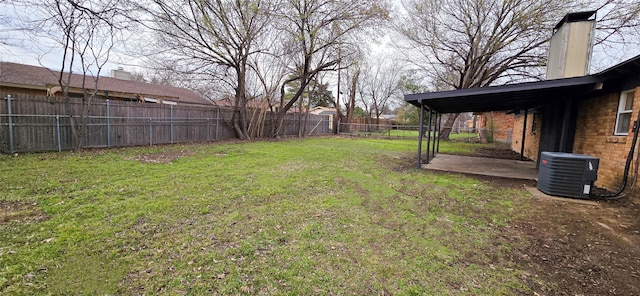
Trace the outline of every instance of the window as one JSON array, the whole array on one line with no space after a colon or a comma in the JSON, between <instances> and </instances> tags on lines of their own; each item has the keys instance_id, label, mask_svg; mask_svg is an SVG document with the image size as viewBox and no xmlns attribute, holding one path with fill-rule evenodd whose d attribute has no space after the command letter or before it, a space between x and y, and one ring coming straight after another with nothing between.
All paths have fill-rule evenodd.
<instances>
[{"instance_id":1,"label":"window","mask_svg":"<svg viewBox=\"0 0 640 296\"><path fill-rule=\"evenodd\" d=\"M617 114L615 130L614 135L627 135L630 127L633 104L634 94L633 90L629 91L621 92Z\"/></svg>"}]
</instances>

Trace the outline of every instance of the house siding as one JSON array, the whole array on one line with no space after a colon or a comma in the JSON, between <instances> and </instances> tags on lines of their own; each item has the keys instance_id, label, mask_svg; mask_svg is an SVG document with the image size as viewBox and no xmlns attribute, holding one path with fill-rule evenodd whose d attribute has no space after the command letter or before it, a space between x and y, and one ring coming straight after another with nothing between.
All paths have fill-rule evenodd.
<instances>
[{"instance_id":1,"label":"house siding","mask_svg":"<svg viewBox=\"0 0 640 296\"><path fill-rule=\"evenodd\" d=\"M614 136L614 131L620 94L619 92L588 99L582 102L579 107L576 125L576 131L573 149L574 153L584 154L594 156L600 158L600 163L598 173L598 179L595 183L596 186L608 189L614 191L618 189L622 182L626 160L630 147L631 149L633 134L631 125L629 129L629 136ZM640 107L640 87L636 87L634 95L633 110L631 124L637 118Z\"/></svg>"},{"instance_id":2,"label":"house siding","mask_svg":"<svg viewBox=\"0 0 640 296\"><path fill-rule=\"evenodd\" d=\"M541 114L537 113L529 113L527 119L524 150L523 155L532 160L537 160L540 141L541 126L542 118ZM522 138L524 123L524 114L515 115L513 127L513 140L511 146L513 151L520 153L522 146Z\"/></svg>"},{"instance_id":3,"label":"house siding","mask_svg":"<svg viewBox=\"0 0 640 296\"><path fill-rule=\"evenodd\" d=\"M5 86L0 86L0 92L8 94L20 94L38 96L46 96L48 91L44 90L30 89L13 87Z\"/></svg>"}]
</instances>

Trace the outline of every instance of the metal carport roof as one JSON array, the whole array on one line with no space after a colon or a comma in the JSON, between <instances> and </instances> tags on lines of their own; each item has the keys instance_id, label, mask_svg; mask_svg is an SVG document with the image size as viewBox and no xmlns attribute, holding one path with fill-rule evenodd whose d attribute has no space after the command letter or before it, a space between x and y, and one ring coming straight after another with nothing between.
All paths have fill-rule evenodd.
<instances>
[{"instance_id":1,"label":"metal carport roof","mask_svg":"<svg viewBox=\"0 0 640 296\"><path fill-rule=\"evenodd\" d=\"M601 85L601 79L595 76L584 76L579 77L506 85L485 87L406 95L404 100L418 107L422 104L432 110L441 113L480 112L526 109L541 106L548 102L563 100L597 90Z\"/></svg>"},{"instance_id":2,"label":"metal carport roof","mask_svg":"<svg viewBox=\"0 0 640 296\"><path fill-rule=\"evenodd\" d=\"M428 93L405 95L405 101L419 107L421 105L440 113L481 112L515 110L529 109L543 105L549 102L555 102L578 96L589 94L602 88L604 83L608 83L625 77L632 73L640 72L640 55L639 55L625 61L593 75L570 78L558 79L488 87L474 88Z\"/></svg>"},{"instance_id":3,"label":"metal carport roof","mask_svg":"<svg viewBox=\"0 0 640 296\"><path fill-rule=\"evenodd\" d=\"M417 94L405 95L406 101L420 108L420 135L417 161L420 168L424 124L423 120L425 111L429 112L430 119L434 111L436 118L443 113L480 112L520 110L524 110L525 122L523 129L523 137L520 154L523 155L526 126L527 110L545 105L549 103L557 103L577 98L592 96L605 89L610 82L618 83L631 73L638 73L640 69L640 54L617 65L593 75L569 78L496 86ZM433 133L427 133L427 164L429 161L429 144ZM436 145L434 140L434 146L431 152L435 157ZM431 130L430 120L428 130Z\"/></svg>"}]
</instances>

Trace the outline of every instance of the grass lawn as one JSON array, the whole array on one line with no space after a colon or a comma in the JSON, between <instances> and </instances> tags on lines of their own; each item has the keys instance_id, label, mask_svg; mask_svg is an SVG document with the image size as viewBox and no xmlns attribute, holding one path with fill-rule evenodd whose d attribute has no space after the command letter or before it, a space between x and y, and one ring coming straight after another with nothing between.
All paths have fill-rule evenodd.
<instances>
[{"instance_id":1,"label":"grass lawn","mask_svg":"<svg viewBox=\"0 0 640 296\"><path fill-rule=\"evenodd\" d=\"M306 295L310 294L491 295L511 295L527 289L520 280L521 271L508 258L509 244L494 245L494 239L511 219L526 211L518 201L528 197L524 190L497 188L473 179L412 169L417 145L415 140L313 138L306 140L228 144L148 147L72 153L49 153L14 156L0 155L0 295L67 294L234 294ZM441 142L441 151L469 150L476 146L466 143Z\"/></svg>"},{"instance_id":2,"label":"grass lawn","mask_svg":"<svg viewBox=\"0 0 640 296\"><path fill-rule=\"evenodd\" d=\"M367 135L376 136L380 137L401 138L412 138L416 139L420 136L419 130L401 129L405 127L400 126L400 129L395 129L381 130L373 132L355 132L350 134ZM477 133L472 133L462 132L460 133L454 133L450 134L449 139L454 140L477 139ZM434 136L433 132L431 136Z\"/></svg>"}]
</instances>

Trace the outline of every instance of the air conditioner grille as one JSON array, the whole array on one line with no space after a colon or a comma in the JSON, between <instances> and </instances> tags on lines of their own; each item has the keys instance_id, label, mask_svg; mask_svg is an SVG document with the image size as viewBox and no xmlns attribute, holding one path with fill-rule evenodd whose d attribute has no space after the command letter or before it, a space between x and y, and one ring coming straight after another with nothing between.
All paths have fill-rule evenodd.
<instances>
[{"instance_id":1,"label":"air conditioner grille","mask_svg":"<svg viewBox=\"0 0 640 296\"><path fill-rule=\"evenodd\" d=\"M594 182L597 178L597 172L599 164L599 159L591 156L576 154L556 152L542 152L540 160L537 188L542 191L550 195L588 199Z\"/></svg>"}]
</instances>

